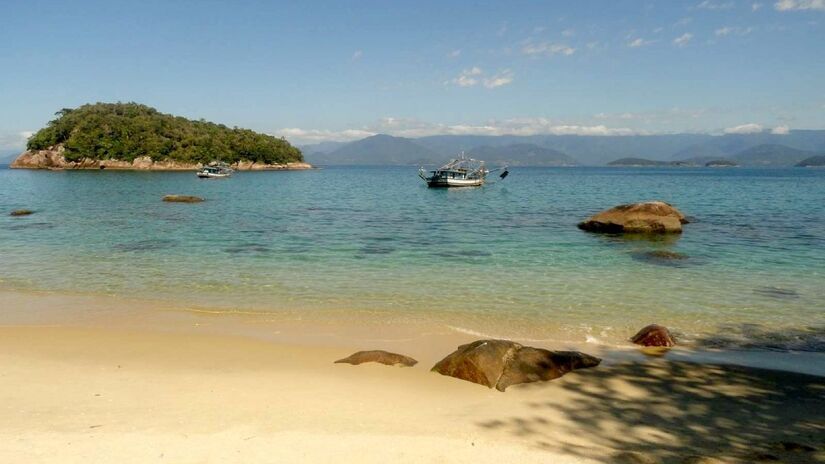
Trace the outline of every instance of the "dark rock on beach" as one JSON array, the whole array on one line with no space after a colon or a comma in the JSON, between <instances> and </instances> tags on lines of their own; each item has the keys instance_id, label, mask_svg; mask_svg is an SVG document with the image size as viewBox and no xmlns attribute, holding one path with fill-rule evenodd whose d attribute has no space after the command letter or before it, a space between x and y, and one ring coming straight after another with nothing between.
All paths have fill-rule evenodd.
<instances>
[{"instance_id":1,"label":"dark rock on beach","mask_svg":"<svg viewBox=\"0 0 825 464\"><path fill-rule=\"evenodd\" d=\"M335 361L335 363L347 363L357 365L368 362L374 362L389 365L398 365L410 367L414 366L418 361L410 357L403 355L380 350L373 350L369 351L360 351L353 354L346 358Z\"/></svg>"},{"instance_id":2,"label":"dark rock on beach","mask_svg":"<svg viewBox=\"0 0 825 464\"><path fill-rule=\"evenodd\" d=\"M18 209L20 210L15 210L10 213L10 216L18 217L22 216L26 216L30 215L34 213L34 211L26 209Z\"/></svg>"},{"instance_id":3,"label":"dark rock on beach","mask_svg":"<svg viewBox=\"0 0 825 464\"><path fill-rule=\"evenodd\" d=\"M163 197L163 201L166 202L194 203L203 202L204 199L196 196L184 195L167 195Z\"/></svg>"},{"instance_id":4,"label":"dark rock on beach","mask_svg":"<svg viewBox=\"0 0 825 464\"><path fill-rule=\"evenodd\" d=\"M503 391L508 387L516 384L551 380L562 376L572 370L598 366L601 359L580 352L564 351L555 351L523 346L515 342L504 340L479 340L472 343L460 346L452 353L433 366L432 371L483 385Z\"/></svg>"},{"instance_id":5,"label":"dark rock on beach","mask_svg":"<svg viewBox=\"0 0 825 464\"><path fill-rule=\"evenodd\" d=\"M643 328L632 337L631 340L634 344L650 347L671 347L676 345L670 332L666 327L655 324L651 324Z\"/></svg>"},{"instance_id":6,"label":"dark rock on beach","mask_svg":"<svg viewBox=\"0 0 825 464\"><path fill-rule=\"evenodd\" d=\"M658 201L620 205L601 212L578 224L579 228L585 231L607 233L642 233L647 234L682 233L682 225L688 223L684 214L670 204Z\"/></svg>"}]
</instances>

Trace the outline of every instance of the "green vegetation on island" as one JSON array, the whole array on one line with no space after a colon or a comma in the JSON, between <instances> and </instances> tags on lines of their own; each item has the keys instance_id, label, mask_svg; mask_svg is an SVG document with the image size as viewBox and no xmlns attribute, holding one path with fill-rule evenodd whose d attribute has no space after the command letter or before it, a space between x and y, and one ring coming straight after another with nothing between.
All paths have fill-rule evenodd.
<instances>
[{"instance_id":1,"label":"green vegetation on island","mask_svg":"<svg viewBox=\"0 0 825 464\"><path fill-rule=\"evenodd\" d=\"M201 120L197 121L162 113L151 107L135 103L97 103L84 105L75 109L64 109L55 113L58 117L30 138L27 145L28 150L45 150L57 145L63 145L66 161L78 161L84 158L99 160L119 160L131 162L140 157L149 157L154 161L172 160L183 163L207 163L216 159L229 163L248 161L267 164L281 164L303 162L302 152L282 138L258 133L247 129L233 128Z\"/></svg>"}]
</instances>

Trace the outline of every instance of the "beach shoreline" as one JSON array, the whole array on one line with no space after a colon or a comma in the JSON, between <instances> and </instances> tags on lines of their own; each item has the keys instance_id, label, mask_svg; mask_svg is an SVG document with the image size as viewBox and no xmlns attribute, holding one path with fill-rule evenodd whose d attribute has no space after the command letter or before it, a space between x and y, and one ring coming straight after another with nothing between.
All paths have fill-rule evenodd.
<instances>
[{"instance_id":1,"label":"beach shoreline","mask_svg":"<svg viewBox=\"0 0 825 464\"><path fill-rule=\"evenodd\" d=\"M651 357L594 346L586 351L606 358L600 367L573 372L553 381L510 387L505 393L430 372L429 367L460 344L479 337L453 332L411 338L403 329L374 334L374 326L332 337L328 327L308 333L306 323L269 324L263 334L240 330L249 320L136 306L135 302L116 298L3 292L5 319L0 330L0 408L5 419L0 427L0 453L15 462L295 462L387 462L635 462L622 459L650 459L642 462L750 462L760 453L789 462L813 462L824 457L825 429L821 424L825 378L789 372L684 361L679 356ZM360 349L390 349L420 360L412 369L371 364L354 366L332 363ZM46 310L74 315L47 323ZM94 305L109 306L109 312L95 313ZM686 461L696 456L717 461ZM40 312L36 321L23 315ZM334 331L353 330L344 325Z\"/></svg>"}]
</instances>

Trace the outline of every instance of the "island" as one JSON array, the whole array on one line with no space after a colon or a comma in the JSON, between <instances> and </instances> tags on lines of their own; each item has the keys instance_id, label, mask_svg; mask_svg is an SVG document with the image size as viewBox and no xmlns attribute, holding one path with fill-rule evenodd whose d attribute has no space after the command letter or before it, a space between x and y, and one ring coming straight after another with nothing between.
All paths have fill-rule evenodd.
<instances>
[{"instance_id":1,"label":"island","mask_svg":"<svg viewBox=\"0 0 825 464\"><path fill-rule=\"evenodd\" d=\"M712 160L705 163L705 167L738 167L739 165L735 162L731 160L723 159L719 159L717 160Z\"/></svg>"},{"instance_id":2,"label":"island","mask_svg":"<svg viewBox=\"0 0 825 464\"><path fill-rule=\"evenodd\" d=\"M304 162L302 152L284 139L240 128L165 114L141 103L89 103L74 109L62 109L56 113L57 118L51 121L28 140L27 150L11 163L10 168L39 169L103 169L136 170L196 170L213 161L221 161L238 170L270 170L309 169L313 167Z\"/></svg>"},{"instance_id":3,"label":"island","mask_svg":"<svg viewBox=\"0 0 825 464\"><path fill-rule=\"evenodd\" d=\"M825 167L825 155L817 155L804 159L794 166L798 167Z\"/></svg>"}]
</instances>

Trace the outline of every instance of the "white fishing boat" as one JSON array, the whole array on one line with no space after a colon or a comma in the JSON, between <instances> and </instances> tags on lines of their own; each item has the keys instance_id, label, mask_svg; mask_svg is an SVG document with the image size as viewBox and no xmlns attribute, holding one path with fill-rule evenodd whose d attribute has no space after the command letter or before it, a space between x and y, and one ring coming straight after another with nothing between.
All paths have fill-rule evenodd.
<instances>
[{"instance_id":1,"label":"white fishing boat","mask_svg":"<svg viewBox=\"0 0 825 464\"><path fill-rule=\"evenodd\" d=\"M492 170L488 170L484 161L468 158L463 153L457 158L452 160L438 169L430 172L429 177L422 166L419 170L419 176L427 183L428 187L472 187L484 185L487 175L492 172L502 170L500 177L502 179L506 177L509 173L506 166Z\"/></svg>"},{"instance_id":2,"label":"white fishing boat","mask_svg":"<svg viewBox=\"0 0 825 464\"><path fill-rule=\"evenodd\" d=\"M220 162L213 162L208 165L203 167L197 173L198 178L223 178L230 177L234 171L227 164Z\"/></svg>"}]
</instances>

